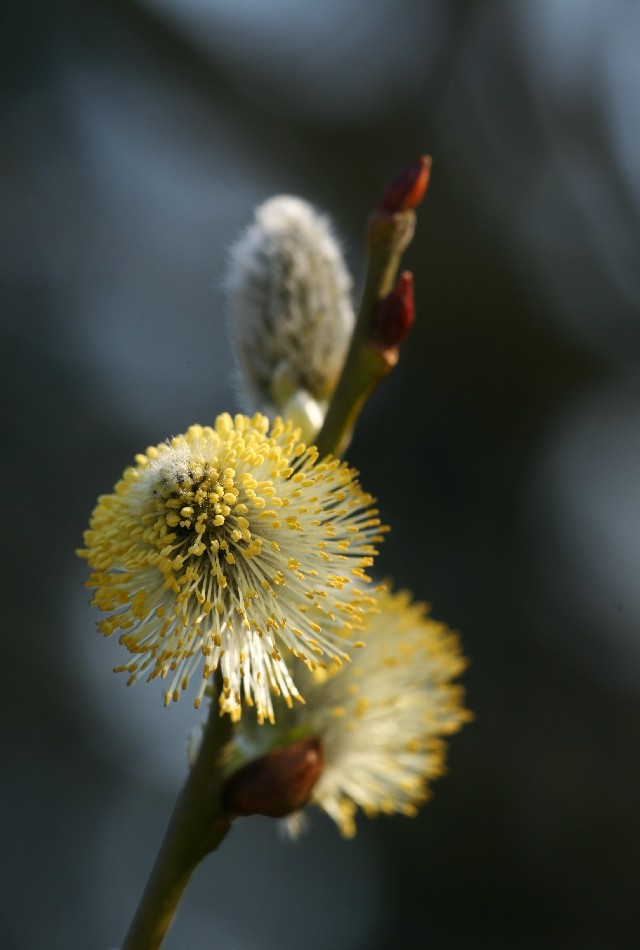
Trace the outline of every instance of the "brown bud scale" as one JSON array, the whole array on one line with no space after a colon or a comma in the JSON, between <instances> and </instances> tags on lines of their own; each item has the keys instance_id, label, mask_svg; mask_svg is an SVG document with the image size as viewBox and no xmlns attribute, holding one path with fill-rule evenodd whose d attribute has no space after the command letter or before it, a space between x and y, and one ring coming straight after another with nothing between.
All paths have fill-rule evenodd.
<instances>
[{"instance_id":1,"label":"brown bud scale","mask_svg":"<svg viewBox=\"0 0 640 950\"><path fill-rule=\"evenodd\" d=\"M390 182L384 192L379 205L381 211L391 214L415 209L424 197L428 185L431 168L431 157L424 155L417 160L400 171Z\"/></svg>"},{"instance_id":2,"label":"brown bud scale","mask_svg":"<svg viewBox=\"0 0 640 950\"><path fill-rule=\"evenodd\" d=\"M386 348L396 348L404 341L414 321L415 309L413 290L413 277L410 271L404 271L399 277L393 290L379 303L376 315L376 329L380 341Z\"/></svg>"},{"instance_id":3,"label":"brown bud scale","mask_svg":"<svg viewBox=\"0 0 640 950\"><path fill-rule=\"evenodd\" d=\"M245 816L258 814L276 818L284 817L301 808L309 801L312 791L324 768L324 755L321 740L314 736L274 750L242 767L227 780L223 788L223 804L227 811L233 814Z\"/></svg>"}]
</instances>

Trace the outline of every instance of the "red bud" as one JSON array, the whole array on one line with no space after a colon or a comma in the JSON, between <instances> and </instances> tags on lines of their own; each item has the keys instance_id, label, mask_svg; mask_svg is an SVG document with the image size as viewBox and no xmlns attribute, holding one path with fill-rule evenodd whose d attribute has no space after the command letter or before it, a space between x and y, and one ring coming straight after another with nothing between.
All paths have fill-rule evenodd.
<instances>
[{"instance_id":1,"label":"red bud","mask_svg":"<svg viewBox=\"0 0 640 950\"><path fill-rule=\"evenodd\" d=\"M223 803L228 812L243 816L259 814L275 818L284 817L301 808L308 803L312 791L324 768L324 755L321 740L317 737L309 737L287 746L278 748L242 767L227 780L223 789Z\"/></svg>"},{"instance_id":2,"label":"red bud","mask_svg":"<svg viewBox=\"0 0 640 950\"><path fill-rule=\"evenodd\" d=\"M425 194L429 180L431 168L431 157L424 155L417 160L400 171L391 181L385 190L379 205L380 210L391 214L415 209L421 202Z\"/></svg>"},{"instance_id":3,"label":"red bud","mask_svg":"<svg viewBox=\"0 0 640 950\"><path fill-rule=\"evenodd\" d=\"M379 304L376 315L376 328L380 340L386 348L396 348L404 341L414 321L415 311L413 288L413 276L411 272L405 271L400 275L394 288Z\"/></svg>"}]
</instances>

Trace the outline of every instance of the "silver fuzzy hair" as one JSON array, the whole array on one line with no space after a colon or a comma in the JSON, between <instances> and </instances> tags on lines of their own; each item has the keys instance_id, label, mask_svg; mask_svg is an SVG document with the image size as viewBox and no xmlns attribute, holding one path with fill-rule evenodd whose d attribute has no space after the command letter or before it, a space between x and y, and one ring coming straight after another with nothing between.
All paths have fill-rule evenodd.
<instances>
[{"instance_id":1,"label":"silver fuzzy hair","mask_svg":"<svg viewBox=\"0 0 640 950\"><path fill-rule=\"evenodd\" d=\"M235 346L245 410L268 412L273 405L281 412L286 399L303 389L319 402L329 400L345 359L355 319L350 295L352 280L329 221L304 200L283 194L272 198L256 208L254 220L231 248L225 284L228 298L231 335Z\"/></svg>"}]
</instances>

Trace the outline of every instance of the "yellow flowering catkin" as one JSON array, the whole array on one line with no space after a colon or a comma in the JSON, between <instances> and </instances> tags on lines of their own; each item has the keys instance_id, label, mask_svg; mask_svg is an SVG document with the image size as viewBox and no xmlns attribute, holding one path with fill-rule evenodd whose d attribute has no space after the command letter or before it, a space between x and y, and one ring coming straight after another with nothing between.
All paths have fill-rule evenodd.
<instances>
[{"instance_id":1,"label":"yellow flowering catkin","mask_svg":"<svg viewBox=\"0 0 640 950\"><path fill-rule=\"evenodd\" d=\"M362 491L353 468L331 457L319 461L317 450L302 443L292 425L276 419L270 431L267 417L221 414L213 427L191 426L188 431L139 455L111 493L98 499L81 554L94 570L86 585L95 589L93 604L109 615L98 624L104 636L120 630L120 641L133 656L117 670L127 671L132 683L145 673L148 679L170 677L164 701L177 700L197 666L202 662L202 681L194 704L199 705L212 672L220 666L223 684L220 708L238 720L243 703L256 706L258 721L274 720L272 695L281 695L290 706L292 698L301 698L282 652L289 651L312 667L348 660L354 631L360 630L372 600L361 585L384 532L370 496Z\"/></svg>"}]
</instances>

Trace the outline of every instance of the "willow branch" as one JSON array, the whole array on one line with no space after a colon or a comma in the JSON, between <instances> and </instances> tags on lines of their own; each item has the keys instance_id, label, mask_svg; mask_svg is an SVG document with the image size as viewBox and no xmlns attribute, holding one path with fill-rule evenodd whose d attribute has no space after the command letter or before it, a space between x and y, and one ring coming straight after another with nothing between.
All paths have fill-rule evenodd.
<instances>
[{"instance_id":1,"label":"willow branch","mask_svg":"<svg viewBox=\"0 0 640 950\"><path fill-rule=\"evenodd\" d=\"M229 830L231 818L222 805L221 790L223 779L221 760L224 748L231 737L233 727L229 717L219 715L218 704L214 696L211 704L198 755L177 801L147 885L121 950L158 950L173 919L175 912L192 874L202 859L217 848Z\"/></svg>"},{"instance_id":2,"label":"willow branch","mask_svg":"<svg viewBox=\"0 0 640 950\"><path fill-rule=\"evenodd\" d=\"M351 343L341 375L316 442L321 455L331 454L340 455L348 445L355 422L373 390L393 369L399 359L399 344L407 331L396 338L388 337L381 330L379 318L381 302L393 292L401 257L413 237L416 219L414 209L424 196L430 172L430 160L425 156L402 171L386 189L379 207L369 220L367 235L367 259L365 283Z\"/></svg>"}]
</instances>

